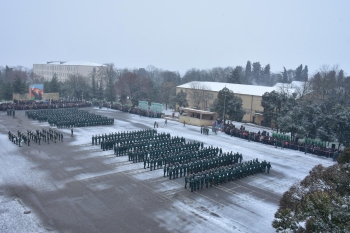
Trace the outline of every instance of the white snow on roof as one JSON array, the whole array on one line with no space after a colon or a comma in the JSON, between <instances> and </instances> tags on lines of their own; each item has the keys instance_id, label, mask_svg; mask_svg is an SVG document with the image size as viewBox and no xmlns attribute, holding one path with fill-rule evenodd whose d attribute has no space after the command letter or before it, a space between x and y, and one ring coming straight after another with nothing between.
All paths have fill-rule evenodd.
<instances>
[{"instance_id":1,"label":"white snow on roof","mask_svg":"<svg viewBox=\"0 0 350 233\"><path fill-rule=\"evenodd\" d=\"M193 81L195 82L191 82L178 86L178 87L191 89L191 84L194 83L200 83L200 85L205 86L204 90L205 89L213 91L218 92L224 88L225 87L231 90L235 93L239 94L254 95L261 96L266 92L270 92L276 89L274 87L258 86L253 85L235 84L230 83L212 82L201 82Z\"/></svg>"},{"instance_id":2,"label":"white snow on roof","mask_svg":"<svg viewBox=\"0 0 350 233\"><path fill-rule=\"evenodd\" d=\"M294 90L293 86L302 86L304 82L297 82L295 81L290 84L289 83L287 87L282 85L287 85L283 83L276 83L274 87L262 86L251 85L239 84L226 83L216 82L202 82L194 81L192 82L186 83L178 86L178 87L192 89L191 85L196 84L198 84L196 85L204 88L198 88L200 89L209 90L213 91L218 92L224 88L225 87L237 94L243 94L248 95L261 96L267 92L278 91L280 91L282 86L292 89L292 91Z\"/></svg>"},{"instance_id":3,"label":"white snow on roof","mask_svg":"<svg viewBox=\"0 0 350 233\"><path fill-rule=\"evenodd\" d=\"M36 64L47 64L62 65L66 65L83 66L104 66L103 64L95 63L96 62L82 61L51 61L53 62L50 61L46 62L41 62Z\"/></svg>"}]
</instances>

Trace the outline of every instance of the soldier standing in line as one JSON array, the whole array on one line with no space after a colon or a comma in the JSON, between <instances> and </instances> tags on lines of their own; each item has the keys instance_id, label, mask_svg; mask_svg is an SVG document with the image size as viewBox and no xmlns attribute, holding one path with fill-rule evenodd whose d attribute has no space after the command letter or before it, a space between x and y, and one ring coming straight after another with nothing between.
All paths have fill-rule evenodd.
<instances>
[{"instance_id":1,"label":"soldier standing in line","mask_svg":"<svg viewBox=\"0 0 350 233\"><path fill-rule=\"evenodd\" d=\"M268 162L267 167L267 173L269 173L271 166L270 162Z\"/></svg>"},{"instance_id":2,"label":"soldier standing in line","mask_svg":"<svg viewBox=\"0 0 350 233\"><path fill-rule=\"evenodd\" d=\"M94 135L92 135L92 145L94 145Z\"/></svg>"},{"instance_id":3,"label":"soldier standing in line","mask_svg":"<svg viewBox=\"0 0 350 233\"><path fill-rule=\"evenodd\" d=\"M187 184L189 180L188 176L186 176L185 179L185 187L187 190Z\"/></svg>"},{"instance_id":4,"label":"soldier standing in line","mask_svg":"<svg viewBox=\"0 0 350 233\"><path fill-rule=\"evenodd\" d=\"M172 164L169 168L169 179L171 180L172 179L173 171Z\"/></svg>"},{"instance_id":5,"label":"soldier standing in line","mask_svg":"<svg viewBox=\"0 0 350 233\"><path fill-rule=\"evenodd\" d=\"M71 137L73 137L73 126L71 129Z\"/></svg>"},{"instance_id":6,"label":"soldier standing in line","mask_svg":"<svg viewBox=\"0 0 350 233\"><path fill-rule=\"evenodd\" d=\"M28 141L28 146L30 146L30 138L28 137L27 143Z\"/></svg>"},{"instance_id":7,"label":"soldier standing in line","mask_svg":"<svg viewBox=\"0 0 350 233\"><path fill-rule=\"evenodd\" d=\"M192 178L190 178L190 184L191 192L195 191L194 190L194 179Z\"/></svg>"}]
</instances>

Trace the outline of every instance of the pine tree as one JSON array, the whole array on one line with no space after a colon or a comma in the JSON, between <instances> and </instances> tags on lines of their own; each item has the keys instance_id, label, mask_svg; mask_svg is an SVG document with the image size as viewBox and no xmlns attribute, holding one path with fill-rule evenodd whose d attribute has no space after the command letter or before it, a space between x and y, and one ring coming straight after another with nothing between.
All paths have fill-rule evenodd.
<instances>
[{"instance_id":1,"label":"pine tree","mask_svg":"<svg viewBox=\"0 0 350 233\"><path fill-rule=\"evenodd\" d=\"M262 83L265 85L269 85L270 83L271 72L270 69L270 64L267 64L264 69L263 74L263 78L262 82L263 81Z\"/></svg>"},{"instance_id":2,"label":"pine tree","mask_svg":"<svg viewBox=\"0 0 350 233\"><path fill-rule=\"evenodd\" d=\"M281 82L284 83L288 83L288 76L287 71L285 67L284 68L283 66L284 70L282 73L282 78Z\"/></svg>"},{"instance_id":3,"label":"pine tree","mask_svg":"<svg viewBox=\"0 0 350 233\"><path fill-rule=\"evenodd\" d=\"M12 100L13 98L12 93L13 95L13 86L11 82L5 82L3 86L2 87L2 98L5 100Z\"/></svg>"},{"instance_id":4,"label":"pine tree","mask_svg":"<svg viewBox=\"0 0 350 233\"><path fill-rule=\"evenodd\" d=\"M257 62L253 63L252 75L255 82L259 84L261 83L261 66L260 62Z\"/></svg>"},{"instance_id":5,"label":"pine tree","mask_svg":"<svg viewBox=\"0 0 350 233\"><path fill-rule=\"evenodd\" d=\"M58 93L59 91L59 87L58 80L56 72L53 76L49 85L50 85L50 92L54 93Z\"/></svg>"},{"instance_id":6,"label":"pine tree","mask_svg":"<svg viewBox=\"0 0 350 233\"><path fill-rule=\"evenodd\" d=\"M295 81L303 81L303 77L302 76L303 72L303 68L302 64L296 68L295 73Z\"/></svg>"},{"instance_id":7,"label":"pine tree","mask_svg":"<svg viewBox=\"0 0 350 233\"><path fill-rule=\"evenodd\" d=\"M251 84L252 70L251 63L248 59L245 70L245 78L244 83L247 84Z\"/></svg>"},{"instance_id":8,"label":"pine tree","mask_svg":"<svg viewBox=\"0 0 350 233\"><path fill-rule=\"evenodd\" d=\"M243 117L245 113L242 107L242 100L241 98L234 95L233 91L232 91L225 87L226 88L221 89L218 94L217 99L215 99L211 110L217 112L220 116L224 116L224 118L228 117L228 119L235 121L242 121Z\"/></svg>"},{"instance_id":9,"label":"pine tree","mask_svg":"<svg viewBox=\"0 0 350 233\"><path fill-rule=\"evenodd\" d=\"M25 93L25 89L26 85L25 82L22 81L20 77L16 75L15 78L14 82L13 83L13 91L14 93L23 94Z\"/></svg>"},{"instance_id":10,"label":"pine tree","mask_svg":"<svg viewBox=\"0 0 350 233\"><path fill-rule=\"evenodd\" d=\"M187 93L186 93L181 90L176 96L174 100L175 103L178 104L179 107L187 107L188 105L187 99L186 96L187 98Z\"/></svg>"},{"instance_id":11,"label":"pine tree","mask_svg":"<svg viewBox=\"0 0 350 233\"><path fill-rule=\"evenodd\" d=\"M241 71L241 67L235 66L237 67L233 70L228 78L228 82L230 83L241 84L241 74L240 76Z\"/></svg>"},{"instance_id":12,"label":"pine tree","mask_svg":"<svg viewBox=\"0 0 350 233\"><path fill-rule=\"evenodd\" d=\"M307 82L308 80L308 66L306 65L303 70L302 73L302 80L301 81Z\"/></svg>"}]
</instances>

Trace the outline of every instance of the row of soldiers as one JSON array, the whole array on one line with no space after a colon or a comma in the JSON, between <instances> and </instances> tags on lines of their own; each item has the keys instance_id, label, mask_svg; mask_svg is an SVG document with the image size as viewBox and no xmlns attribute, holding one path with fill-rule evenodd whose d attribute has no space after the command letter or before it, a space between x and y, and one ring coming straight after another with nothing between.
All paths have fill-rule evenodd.
<instances>
[{"instance_id":1,"label":"row of soldiers","mask_svg":"<svg viewBox=\"0 0 350 233\"><path fill-rule=\"evenodd\" d=\"M7 115L15 117L15 109L7 109Z\"/></svg>"},{"instance_id":2,"label":"row of soldiers","mask_svg":"<svg viewBox=\"0 0 350 233\"><path fill-rule=\"evenodd\" d=\"M190 142L178 142L175 140L168 139L170 140L165 142L152 142L149 146L143 147L139 147L141 148L136 147L136 150L128 152L129 160L130 161L136 162L135 163L144 161L146 158L151 159L156 159L160 157L165 158L165 157L169 157L170 154L172 156L171 157L176 154L178 155L183 154L187 152L193 152L198 151L199 147L199 143L194 141Z\"/></svg>"},{"instance_id":3,"label":"row of soldiers","mask_svg":"<svg viewBox=\"0 0 350 233\"><path fill-rule=\"evenodd\" d=\"M185 179L185 188L187 188L188 183L192 192L201 189L205 186L206 188L211 187L214 185L218 186L217 185L242 178L251 175L264 172L267 170L268 174L271 167L270 162L265 162L267 161L259 162L257 158L256 160L251 160L247 162L236 164L229 165L216 168L201 172L186 176Z\"/></svg>"},{"instance_id":4,"label":"row of soldiers","mask_svg":"<svg viewBox=\"0 0 350 233\"><path fill-rule=\"evenodd\" d=\"M23 137L22 133L18 131L17 136L16 134L11 132L12 131L8 131L8 137L11 142L12 140L12 142L20 147L21 147L21 144L22 140L25 140L21 137ZM26 144L26 141L25 142ZM28 144L29 146L29 143Z\"/></svg>"},{"instance_id":5,"label":"row of soldiers","mask_svg":"<svg viewBox=\"0 0 350 233\"><path fill-rule=\"evenodd\" d=\"M51 141L55 143L58 142L63 142L63 136L62 132L57 131L50 128L48 129L43 128L41 131L37 129L36 131L27 130L27 135L28 139L32 139L34 142L39 144L40 146L41 141L47 142L49 145L50 141Z\"/></svg>"},{"instance_id":6,"label":"row of soldiers","mask_svg":"<svg viewBox=\"0 0 350 233\"><path fill-rule=\"evenodd\" d=\"M145 129L141 130L135 131L118 132L107 134L92 135L92 145L96 144L101 144L101 142L109 140L114 140L118 143L125 141L133 141L137 139L140 140L153 138L158 137L170 137L170 134L164 134L166 133L158 134L157 136L157 130L153 129Z\"/></svg>"},{"instance_id":7,"label":"row of soldiers","mask_svg":"<svg viewBox=\"0 0 350 233\"><path fill-rule=\"evenodd\" d=\"M105 150L109 150L114 149L114 153L118 156L124 155L128 153L128 152L145 150L143 149L147 148L150 149L150 147L154 147L159 144L159 142L166 144L171 143L178 140L179 139L176 139L170 138L170 134L161 133L163 134L157 134L153 137L149 137L131 138L110 139L104 140L102 138L101 145L101 149ZM96 141L96 136L95 139Z\"/></svg>"},{"instance_id":8,"label":"row of soldiers","mask_svg":"<svg viewBox=\"0 0 350 233\"><path fill-rule=\"evenodd\" d=\"M163 171L165 176L169 177L169 179L174 179L180 177L195 173L201 172L212 169L233 164L242 163L242 154L238 153L233 154L231 150L231 153L224 153L221 155L213 157L207 157L200 159L196 158L191 161L187 162L164 165Z\"/></svg>"},{"instance_id":9,"label":"row of soldiers","mask_svg":"<svg viewBox=\"0 0 350 233\"><path fill-rule=\"evenodd\" d=\"M38 109L69 108L76 107L80 108L85 107L90 107L91 103L90 102L72 101L52 100L39 101L37 100L16 100L16 98L12 104L12 102L4 103L0 103L0 111L4 111L9 109L22 110Z\"/></svg>"},{"instance_id":10,"label":"row of soldiers","mask_svg":"<svg viewBox=\"0 0 350 233\"><path fill-rule=\"evenodd\" d=\"M65 128L80 127L91 126L106 125L110 125L114 124L114 119L99 115L83 110L78 110L78 108L70 108L68 109L49 109L33 110L29 110L25 111L25 114L28 118L42 122L48 122L52 126L57 126L57 128Z\"/></svg>"},{"instance_id":11,"label":"row of soldiers","mask_svg":"<svg viewBox=\"0 0 350 233\"><path fill-rule=\"evenodd\" d=\"M232 151L229 153L223 153L217 154L217 148L213 148L207 147L209 148L204 148L198 151L189 150L183 151L179 154L175 153L170 153L153 158L149 158L149 157L144 160L144 168L146 168L146 163L148 164L147 166L150 170L154 170L163 166L161 165L167 165L171 167L179 167L180 169L193 168L195 171L214 167L225 164L237 163L242 160L242 154L237 153L233 154ZM151 164L151 166L148 165Z\"/></svg>"},{"instance_id":12,"label":"row of soldiers","mask_svg":"<svg viewBox=\"0 0 350 233\"><path fill-rule=\"evenodd\" d=\"M50 141L51 141L55 143L58 142L63 142L63 136L62 132L57 131L50 128L48 129L43 128L41 131L37 129L38 130L33 131L29 130L28 129L26 134L19 131L18 130L17 135L9 131L8 134L9 139L17 145L21 146L22 141L29 146L30 146L30 142L33 141L36 143L40 144L41 140L48 143L49 145Z\"/></svg>"},{"instance_id":13,"label":"row of soldiers","mask_svg":"<svg viewBox=\"0 0 350 233\"><path fill-rule=\"evenodd\" d=\"M270 136L268 132L264 131L260 133L246 131L242 124L240 129L236 128L233 124L226 125L224 130L226 134L248 140L249 141L254 141L273 146L276 148L297 150L306 153L304 154L311 153L320 156L324 156L324 157L336 159L341 151L334 148L330 148L323 146L302 142L298 140L290 140L289 136L285 135L283 137L274 135Z\"/></svg>"}]
</instances>

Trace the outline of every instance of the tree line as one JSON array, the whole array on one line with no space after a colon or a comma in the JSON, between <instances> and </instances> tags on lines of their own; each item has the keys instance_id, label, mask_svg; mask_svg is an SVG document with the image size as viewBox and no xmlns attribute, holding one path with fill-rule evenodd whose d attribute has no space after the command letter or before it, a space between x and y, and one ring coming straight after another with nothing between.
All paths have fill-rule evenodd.
<instances>
[{"instance_id":1,"label":"tree line","mask_svg":"<svg viewBox=\"0 0 350 233\"><path fill-rule=\"evenodd\" d=\"M292 139L303 138L319 138L324 141L338 140L339 144L349 145L350 131L349 127L350 79L344 75L344 71L336 67L323 66L309 78L307 66L300 65L295 69L284 69L278 73L271 73L269 64L263 67L260 63L247 61L246 68L239 66L222 68L218 67L206 70L190 69L182 77L179 72L159 69L153 66L136 69L120 69L109 63L98 69L94 69L86 78L78 74L72 75L64 82L59 82L56 75L49 81L33 74L32 70L21 67L11 68L7 66L0 69L0 97L4 100L12 100L12 93L24 94L28 92L29 83L44 83L44 92L58 92L61 98L79 100L83 98L87 100L96 100L117 101L123 104L137 106L139 100L163 103L172 107L176 105L187 107L186 93L182 92L176 94L176 86L193 81L205 81L265 85L272 85L278 82L285 83L287 87L292 81L303 81L303 85L299 88L297 93L290 93L288 87L277 92L265 93L262 98L262 106L264 110L265 125L274 127L277 131L286 132L291 132ZM205 107L220 114L226 113L228 119L239 121L245 113L241 110L242 101L229 91L221 90L213 105ZM203 90L209 89L198 82L193 82L191 88L196 90L193 96L189 97L196 106L190 106L203 109L205 98Z\"/></svg>"},{"instance_id":2,"label":"tree line","mask_svg":"<svg viewBox=\"0 0 350 233\"><path fill-rule=\"evenodd\" d=\"M60 96L72 99L80 99L83 97L88 100L95 99L111 101L119 100L124 103L129 98L134 105L140 99L174 105L176 99L175 92L175 86L194 81L225 82L242 84L271 86L278 82L290 82L294 80L307 80L308 74L307 65L303 69L302 64L294 70L292 69L286 70L276 73L271 73L269 64L264 67L258 62L252 63L248 61L245 68L241 66L231 67L218 67L202 70L193 68L188 70L182 77L179 72L160 69L153 66L149 66L145 68L133 69L121 69L117 68L112 64L107 64L100 69L94 70L86 77L77 74L69 76L68 80L64 82L59 82L56 75L53 75L52 80L48 81L39 76L34 75L32 70L20 66L0 68L0 99L5 100L12 100L12 93L18 93L23 94L28 91L29 84L38 83L44 83L44 92L59 92Z\"/></svg>"},{"instance_id":3,"label":"tree line","mask_svg":"<svg viewBox=\"0 0 350 233\"><path fill-rule=\"evenodd\" d=\"M345 77L343 70L333 67L323 66L311 77L309 81L304 83L300 86L294 88L298 91L289 94L290 89L282 87L280 91L275 91L263 94L261 104L264 109L264 124L272 126L278 131L291 133L292 141L301 138L309 138L313 139L318 138L325 142L337 141L339 145L350 146L350 77Z\"/></svg>"}]
</instances>

